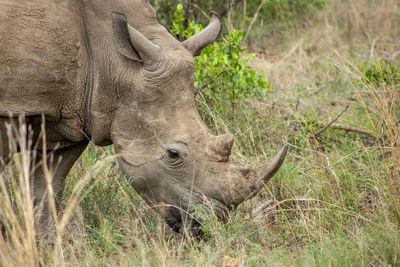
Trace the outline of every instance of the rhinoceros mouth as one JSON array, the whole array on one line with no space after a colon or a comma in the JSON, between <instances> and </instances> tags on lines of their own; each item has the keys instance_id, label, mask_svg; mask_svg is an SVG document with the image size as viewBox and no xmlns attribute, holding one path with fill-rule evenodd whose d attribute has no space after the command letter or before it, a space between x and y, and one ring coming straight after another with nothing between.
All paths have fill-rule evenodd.
<instances>
[{"instance_id":1,"label":"rhinoceros mouth","mask_svg":"<svg viewBox=\"0 0 400 267\"><path fill-rule=\"evenodd\" d=\"M203 193L201 189L195 186L185 184L173 176L168 176L168 183L162 189L168 194L158 194L161 195L168 195L168 200L156 197L152 194L150 197L147 191L142 191L147 180L138 176L129 175L127 171L125 175L129 182L150 206L156 210L166 222L174 231L182 234L189 233L197 237L202 237L201 225L206 221L205 217L209 215L213 216L226 223L228 216L229 206L219 199L214 195L210 196ZM120 161L121 167L127 169L125 166L132 167L135 166L121 156Z\"/></svg>"},{"instance_id":2,"label":"rhinoceros mouth","mask_svg":"<svg viewBox=\"0 0 400 267\"><path fill-rule=\"evenodd\" d=\"M168 216L164 218L166 222L172 230L178 233L183 234L189 233L192 236L198 238L202 238L204 235L203 230L202 232L200 220L197 220L192 216L193 212L190 213L186 212L182 212L180 209L176 208L171 208L168 212Z\"/></svg>"},{"instance_id":3,"label":"rhinoceros mouth","mask_svg":"<svg viewBox=\"0 0 400 267\"><path fill-rule=\"evenodd\" d=\"M204 217L211 216L216 216L220 221L226 222L228 217L228 208L221 202L215 199L207 198L205 202L203 196L203 201L197 204L200 209L197 213L194 208L186 208L170 207L164 214L164 218L167 224L176 232L182 234L189 234L194 237L201 239L204 235L202 228L203 223L207 221Z\"/></svg>"}]
</instances>

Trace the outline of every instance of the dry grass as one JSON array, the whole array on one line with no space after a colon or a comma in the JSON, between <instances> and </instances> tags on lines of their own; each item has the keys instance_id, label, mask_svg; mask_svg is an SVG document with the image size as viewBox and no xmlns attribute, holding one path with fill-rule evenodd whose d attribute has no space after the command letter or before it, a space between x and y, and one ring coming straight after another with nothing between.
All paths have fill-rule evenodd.
<instances>
[{"instance_id":1,"label":"dry grass","mask_svg":"<svg viewBox=\"0 0 400 267\"><path fill-rule=\"evenodd\" d=\"M252 111L231 121L211 113L220 129L235 129L234 161L246 165L252 165L263 161L278 150L283 138L293 145L282 169L270 184L256 198L243 204L233 213L227 225L221 225L212 214L204 228L206 240L195 241L173 233L157 215L153 214L118 172L110 149L105 150L89 147L70 174L64 196L64 217L56 219L56 243L52 247L37 241L34 223L36 213L30 199L29 178L30 153L23 150L0 176L0 223L5 229L6 235L0 236L0 266L102 265L107 266L213 266L231 263L254 266L264 265L277 266L299 265L314 266L347 266L351 265L372 266L395 266L400 264L400 175L399 88L392 85L376 85L363 81L363 74L357 66L362 62L371 62L384 58L396 66L400 55L400 7L396 0L353 0L349 1L334 1L322 12L305 22L294 31L283 35L269 37L265 44L269 49L252 63L255 68L264 72L274 91L264 99L250 102L245 108ZM337 121L343 124L364 128L373 133L373 138L328 127L317 137L312 135L321 129L317 121L329 121L342 111L347 104L351 106ZM270 199L275 201L255 217L245 217L254 209ZM285 40L283 46L276 46L278 41ZM20 128L20 137L27 130Z\"/></svg>"},{"instance_id":2,"label":"dry grass","mask_svg":"<svg viewBox=\"0 0 400 267\"><path fill-rule=\"evenodd\" d=\"M263 45L266 49L254 63L255 68L265 72L267 80L277 87L277 91L281 91L284 96L288 97L286 90L292 90L299 84L312 84L321 78L329 80L336 77L334 68L322 69L318 72L310 73L310 66L317 64L323 59L332 60L334 64L343 65L339 56L352 58L360 60L372 60L378 57L394 61L400 59L400 42L399 38L400 32L399 6L396 0L359 0L355 1L332 1L325 12L317 13L310 21L306 21L290 31L279 33L277 38L266 36ZM280 43L283 39L285 43Z\"/></svg>"}]
</instances>

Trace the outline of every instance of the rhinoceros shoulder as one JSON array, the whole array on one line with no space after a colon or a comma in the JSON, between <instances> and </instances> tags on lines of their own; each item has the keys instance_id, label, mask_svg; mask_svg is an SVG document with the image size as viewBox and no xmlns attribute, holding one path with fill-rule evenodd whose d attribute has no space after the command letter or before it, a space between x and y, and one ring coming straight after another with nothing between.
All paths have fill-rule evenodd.
<instances>
[{"instance_id":1,"label":"rhinoceros shoulder","mask_svg":"<svg viewBox=\"0 0 400 267\"><path fill-rule=\"evenodd\" d=\"M74 21L74 17L69 8L67 1L59 1L37 0L33 1L21 0L0 0L0 115L11 113L17 115L22 113L28 116L36 116L40 114L45 114L52 120L62 121L59 127L64 128L69 124L75 129L81 120L73 115L79 113L79 99L81 95L76 92L76 79L79 69L78 57L80 52L78 27ZM71 134L76 136L72 139L78 139L75 134Z\"/></svg>"}]
</instances>

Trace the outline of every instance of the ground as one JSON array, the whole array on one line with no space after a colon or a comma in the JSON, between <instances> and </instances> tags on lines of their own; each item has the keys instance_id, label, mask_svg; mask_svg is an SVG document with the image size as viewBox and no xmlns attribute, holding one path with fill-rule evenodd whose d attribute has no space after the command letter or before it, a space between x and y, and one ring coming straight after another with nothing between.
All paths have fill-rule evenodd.
<instances>
[{"instance_id":1,"label":"ground","mask_svg":"<svg viewBox=\"0 0 400 267\"><path fill-rule=\"evenodd\" d=\"M202 227L206 235L205 240L198 241L173 233L165 223L155 215L125 181L118 169L111 148L103 149L90 145L69 176L64 198L65 214L73 223L55 246L36 245L29 219L25 221L14 218L8 205L1 204L0 220L16 224L13 241L0 239L0 266L36 265L40 261L43 265L166 266L390 266L400 266L400 150L399 113L400 72L384 82L374 82L373 77L381 77L400 65L400 7L396 0L355 0L351 1L334 1L324 10L295 28L265 38L260 44L249 43L250 50L258 54L251 64L254 69L264 72L266 80L272 85L271 91L263 97L249 100L239 108L250 112L239 113L236 118L216 118L217 130L233 129L236 140L231 160L246 166L254 166L275 154L285 142L290 145L289 154L281 170L254 199L247 201L230 214L231 218L226 226L217 221L215 216L208 214L208 222ZM23 177L16 169L24 169L23 157L17 158L6 172L8 176ZM264 203L269 204L254 217L250 213ZM2 190L0 203L8 203Z\"/></svg>"}]
</instances>

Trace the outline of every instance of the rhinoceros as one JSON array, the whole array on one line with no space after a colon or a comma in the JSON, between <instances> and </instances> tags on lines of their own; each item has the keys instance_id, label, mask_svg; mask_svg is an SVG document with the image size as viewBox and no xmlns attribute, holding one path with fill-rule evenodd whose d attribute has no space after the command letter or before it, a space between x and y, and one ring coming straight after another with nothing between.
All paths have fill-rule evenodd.
<instances>
[{"instance_id":1,"label":"rhinoceros","mask_svg":"<svg viewBox=\"0 0 400 267\"><path fill-rule=\"evenodd\" d=\"M286 146L271 160L264 165L253 169L234 166L229 159L234 139L232 134L213 136L198 114L194 99L194 57L200 54L202 49L216 40L221 30L221 22L217 14L212 14L209 24L205 29L183 42L179 41L158 23L154 9L147 0L0 0L0 161L3 168L18 149L9 145L14 137L7 134L6 125L16 125L19 117L24 116L24 123L29 126L32 148L37 155L33 167L41 162L44 147L53 160L48 159L53 176L52 185L56 196L57 208L64 186L66 176L89 142L99 146L114 145L120 167L132 186L149 205L155 208L173 230L181 233L186 229L196 229L198 223L192 215L197 206L206 209L213 208L216 215L224 221L227 211L254 196L279 169L287 153ZM45 196L47 184L42 167L36 167L31 176L32 198L37 205ZM45 146L35 144L40 143L42 126L45 130ZM48 207L42 208L43 218L50 220Z\"/></svg>"}]
</instances>

